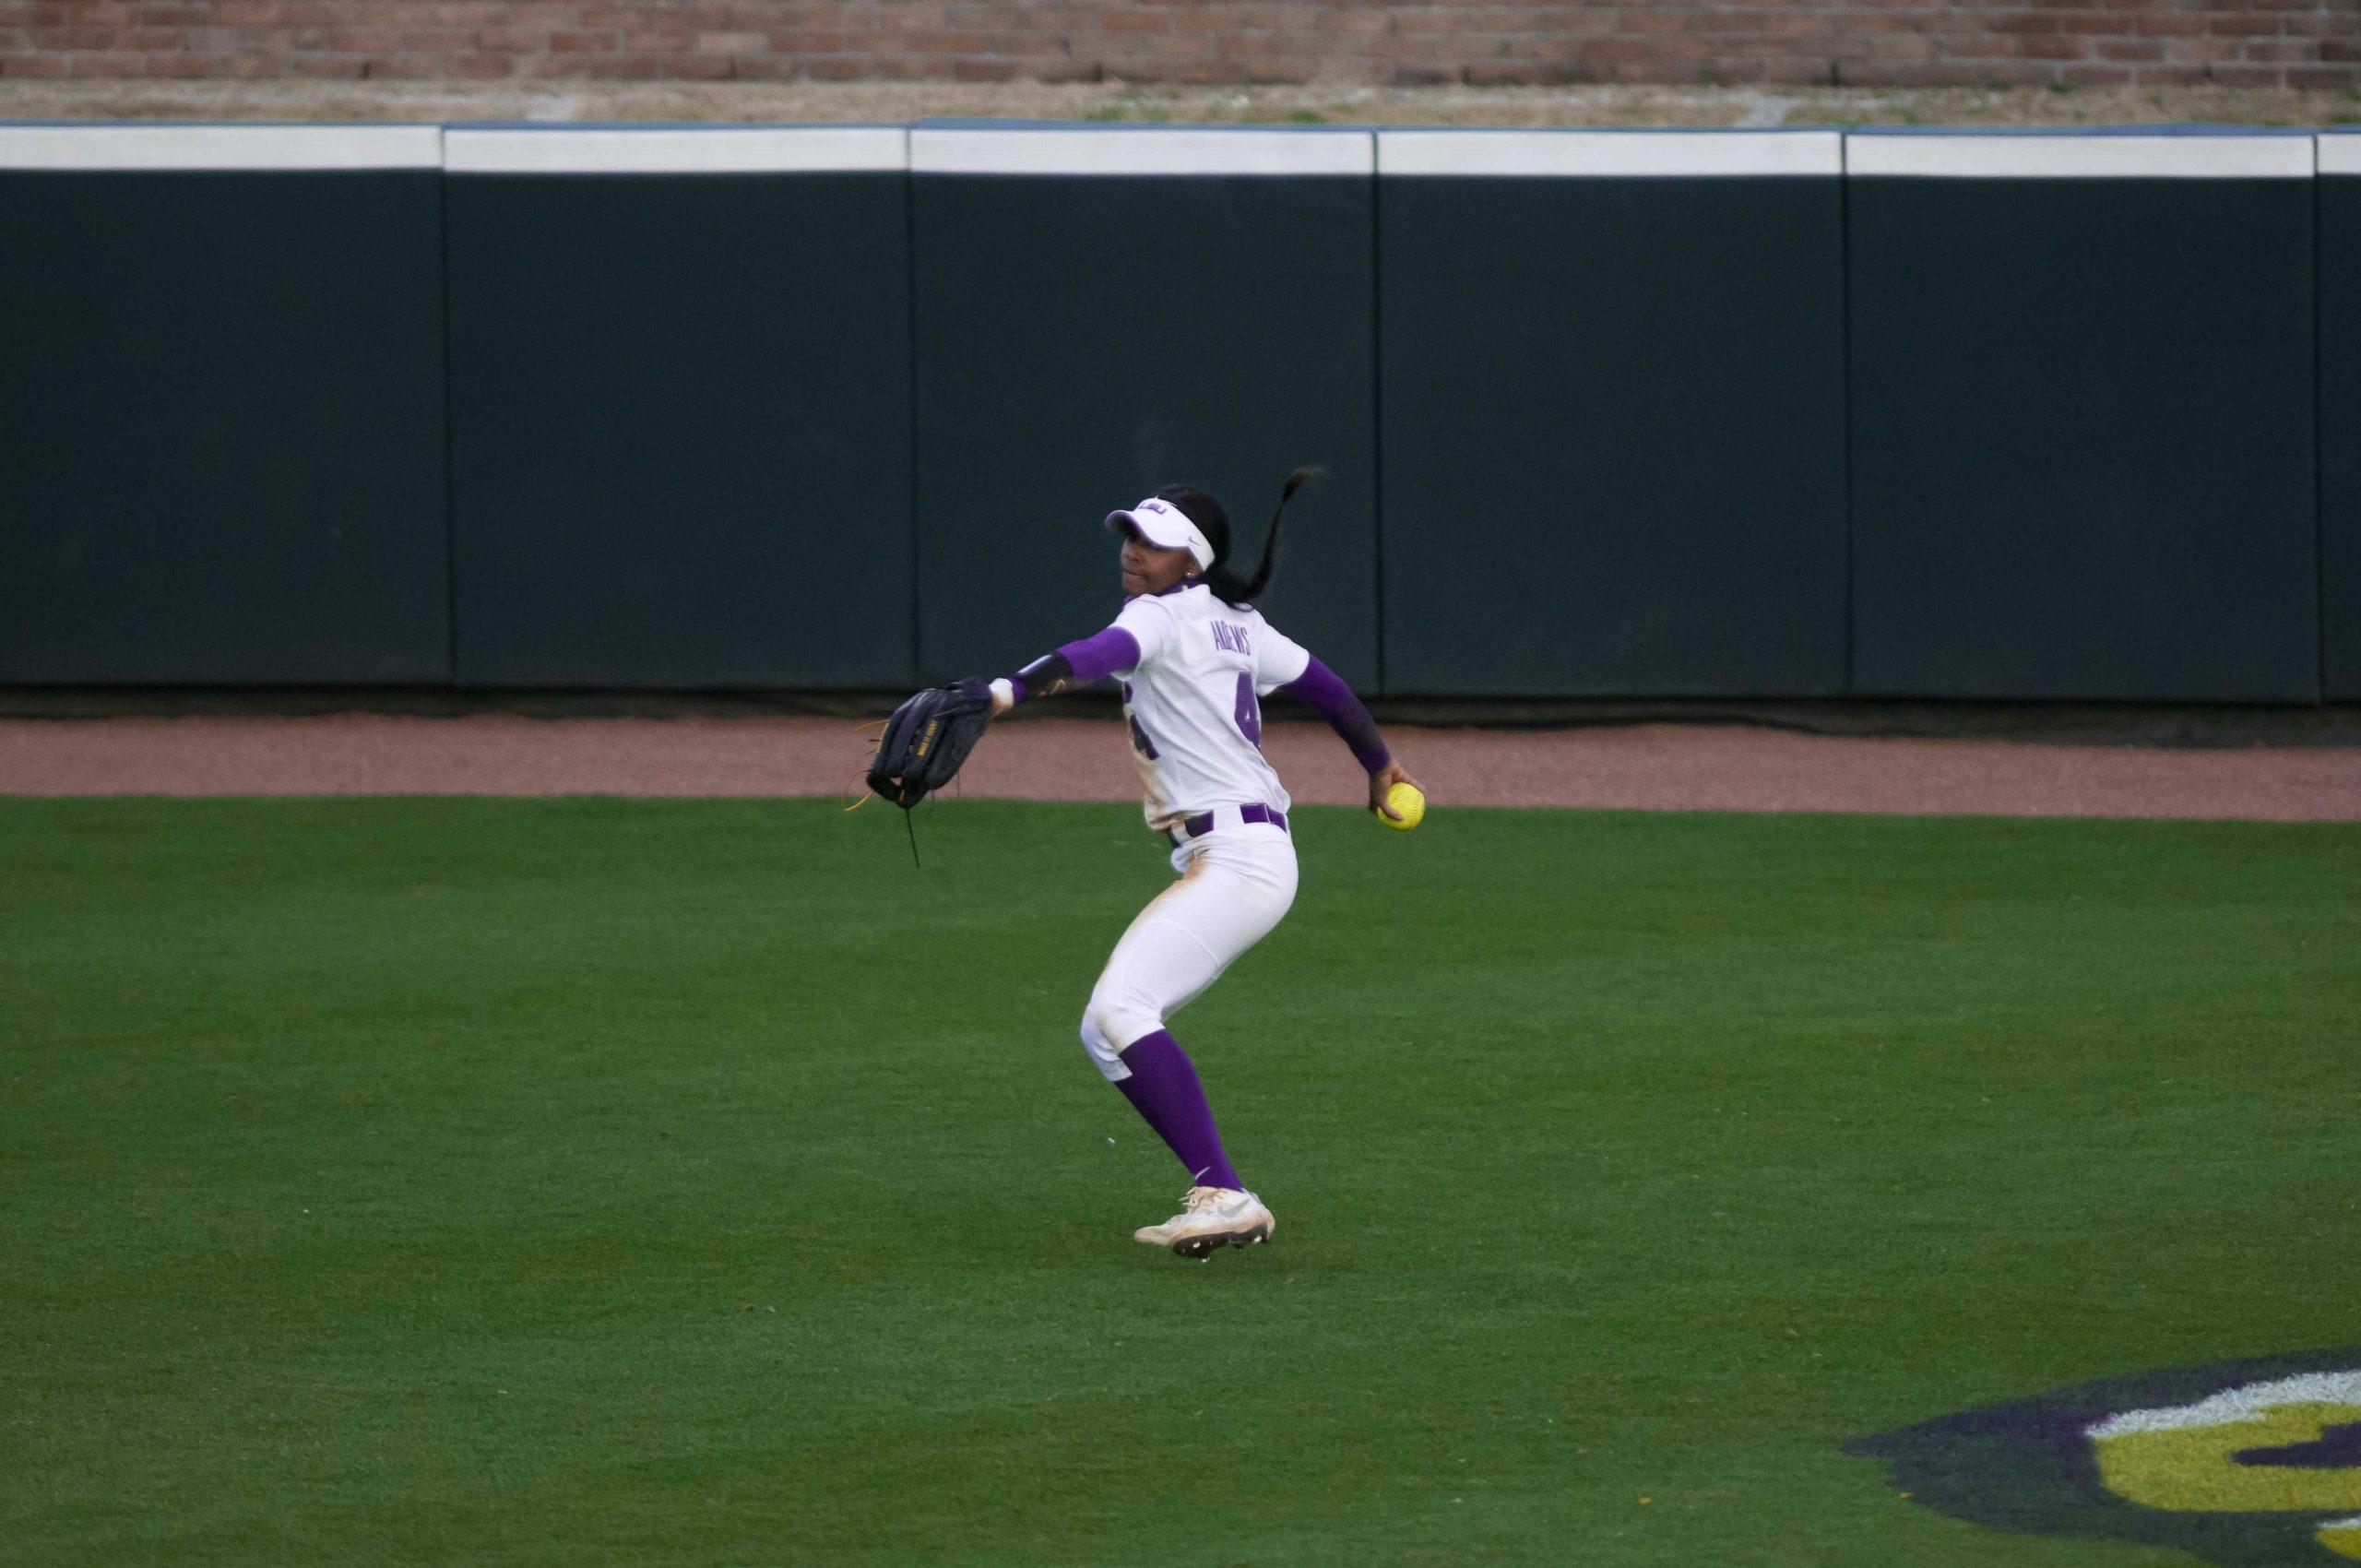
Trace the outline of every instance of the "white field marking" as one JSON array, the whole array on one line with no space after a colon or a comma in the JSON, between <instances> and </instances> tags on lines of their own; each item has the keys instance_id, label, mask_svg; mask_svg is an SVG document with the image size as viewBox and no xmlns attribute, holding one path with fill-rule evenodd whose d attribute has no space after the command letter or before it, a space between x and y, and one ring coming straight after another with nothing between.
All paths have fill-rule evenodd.
<instances>
[{"instance_id":1,"label":"white field marking","mask_svg":"<svg viewBox=\"0 0 2361 1568\"><path fill-rule=\"evenodd\" d=\"M1838 176L1844 172L1844 137L1834 131L1676 132L1424 129L1378 132L1378 171L1388 176Z\"/></svg>"},{"instance_id":2,"label":"white field marking","mask_svg":"<svg viewBox=\"0 0 2361 1568\"><path fill-rule=\"evenodd\" d=\"M2361 1370L2311 1373L2230 1389L2189 1405L2119 1413L2087 1429L2086 1435L2094 1440L2135 1433L2208 1427L2256 1420L2268 1409L2292 1404L2325 1404L2361 1407Z\"/></svg>"},{"instance_id":3,"label":"white field marking","mask_svg":"<svg viewBox=\"0 0 2361 1568\"><path fill-rule=\"evenodd\" d=\"M908 132L900 126L786 126L778 127L572 127L453 129L445 135L445 167L454 173L636 173L694 174L905 171L908 162Z\"/></svg>"},{"instance_id":4,"label":"white field marking","mask_svg":"<svg viewBox=\"0 0 2361 1568\"><path fill-rule=\"evenodd\" d=\"M2343 134L2340 135L2322 135L2315 138L2318 154L2318 172L2324 174L2361 174L2361 135Z\"/></svg>"},{"instance_id":5,"label":"white field marking","mask_svg":"<svg viewBox=\"0 0 2361 1568\"><path fill-rule=\"evenodd\" d=\"M2341 1530L2353 1529L2361 1530L2361 1515L2356 1515L2346 1519L2328 1521L2315 1526L2319 1530Z\"/></svg>"},{"instance_id":6,"label":"white field marking","mask_svg":"<svg viewBox=\"0 0 2361 1568\"><path fill-rule=\"evenodd\" d=\"M910 133L910 168L916 173L1029 175L1371 175L1375 167L1374 136L1359 131L1200 128L999 129L919 129Z\"/></svg>"},{"instance_id":7,"label":"white field marking","mask_svg":"<svg viewBox=\"0 0 2361 1568\"><path fill-rule=\"evenodd\" d=\"M433 169L442 165L443 128L433 125L90 125L0 126L0 169L47 171L266 171Z\"/></svg>"},{"instance_id":8,"label":"white field marking","mask_svg":"<svg viewBox=\"0 0 2361 1568\"><path fill-rule=\"evenodd\" d=\"M2309 178L2314 172L2313 137L2243 136L2237 137L1904 135L1851 135L1846 137L1847 172L1856 176L2032 178Z\"/></svg>"}]
</instances>

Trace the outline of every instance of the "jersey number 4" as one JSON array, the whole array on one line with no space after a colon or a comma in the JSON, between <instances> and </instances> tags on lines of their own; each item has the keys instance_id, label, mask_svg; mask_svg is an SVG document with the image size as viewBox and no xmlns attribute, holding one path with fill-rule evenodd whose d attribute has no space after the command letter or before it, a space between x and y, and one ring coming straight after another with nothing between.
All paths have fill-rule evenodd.
<instances>
[{"instance_id":1,"label":"jersey number 4","mask_svg":"<svg viewBox=\"0 0 2361 1568\"><path fill-rule=\"evenodd\" d=\"M1262 735L1262 726L1257 699L1251 672L1242 671L1238 675L1235 717L1241 734L1259 751Z\"/></svg>"},{"instance_id":2,"label":"jersey number 4","mask_svg":"<svg viewBox=\"0 0 2361 1568\"><path fill-rule=\"evenodd\" d=\"M1259 751L1262 736L1262 725L1258 703L1251 672L1240 672L1236 691L1235 719L1242 736ZM1127 713L1127 723L1135 750L1145 758L1151 761L1158 760L1160 754L1135 717ZM1126 703L1131 699L1131 688L1125 683L1121 689Z\"/></svg>"}]
</instances>

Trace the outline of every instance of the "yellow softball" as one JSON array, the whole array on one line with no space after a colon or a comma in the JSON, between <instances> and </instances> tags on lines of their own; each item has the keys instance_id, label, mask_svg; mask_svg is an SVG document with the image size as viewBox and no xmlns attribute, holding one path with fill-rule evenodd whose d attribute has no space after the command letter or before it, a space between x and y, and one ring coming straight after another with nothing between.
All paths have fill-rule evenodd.
<instances>
[{"instance_id":1,"label":"yellow softball","mask_svg":"<svg viewBox=\"0 0 2361 1568\"><path fill-rule=\"evenodd\" d=\"M1425 797L1419 788L1406 781L1394 783L1388 791L1384 802L1388 810L1399 814L1400 821L1379 812L1377 819L1387 827L1406 831L1418 826L1422 820L1425 807Z\"/></svg>"}]
</instances>

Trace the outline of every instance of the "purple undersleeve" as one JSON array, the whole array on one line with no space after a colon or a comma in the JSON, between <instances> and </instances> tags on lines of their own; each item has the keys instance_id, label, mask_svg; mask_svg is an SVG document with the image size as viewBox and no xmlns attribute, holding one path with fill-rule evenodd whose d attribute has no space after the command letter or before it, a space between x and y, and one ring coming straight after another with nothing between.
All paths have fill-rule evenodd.
<instances>
[{"instance_id":1,"label":"purple undersleeve","mask_svg":"<svg viewBox=\"0 0 2361 1568\"><path fill-rule=\"evenodd\" d=\"M1066 659L1076 683L1088 683L1113 673L1117 670L1135 667L1141 657L1140 646L1129 629L1111 625L1086 639L1062 645L1056 652Z\"/></svg>"},{"instance_id":2,"label":"purple undersleeve","mask_svg":"<svg viewBox=\"0 0 2361 1568\"><path fill-rule=\"evenodd\" d=\"M1315 656L1311 656L1303 674L1278 689L1305 702L1320 712L1335 731L1346 742L1366 772L1374 774L1388 766L1392 758L1371 716L1347 685Z\"/></svg>"},{"instance_id":3,"label":"purple undersleeve","mask_svg":"<svg viewBox=\"0 0 2361 1568\"><path fill-rule=\"evenodd\" d=\"M1011 678L1015 702L1022 703L1038 688L1048 688L1061 679L1072 685L1085 685L1122 670L1136 667L1142 655L1134 636L1124 627L1110 625L1087 638L1063 645L1052 653L1026 666L1018 674Z\"/></svg>"}]
</instances>

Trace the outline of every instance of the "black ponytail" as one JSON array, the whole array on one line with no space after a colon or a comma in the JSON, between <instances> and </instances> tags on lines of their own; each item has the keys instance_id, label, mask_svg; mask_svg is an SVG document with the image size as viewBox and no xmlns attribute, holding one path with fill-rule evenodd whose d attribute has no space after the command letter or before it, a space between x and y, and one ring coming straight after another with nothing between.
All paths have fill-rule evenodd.
<instances>
[{"instance_id":1,"label":"black ponytail","mask_svg":"<svg viewBox=\"0 0 2361 1568\"><path fill-rule=\"evenodd\" d=\"M1323 471L1318 467L1311 466L1296 469L1287 480L1270 522L1257 566L1252 577L1241 577L1229 564L1230 527L1225 511L1209 493L1188 486L1169 486L1156 494L1172 503L1195 523L1215 549L1215 559L1204 572L1204 580L1216 598L1242 609L1267 589L1275 574L1276 547L1284 508L1302 486Z\"/></svg>"}]
</instances>

